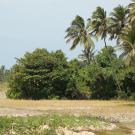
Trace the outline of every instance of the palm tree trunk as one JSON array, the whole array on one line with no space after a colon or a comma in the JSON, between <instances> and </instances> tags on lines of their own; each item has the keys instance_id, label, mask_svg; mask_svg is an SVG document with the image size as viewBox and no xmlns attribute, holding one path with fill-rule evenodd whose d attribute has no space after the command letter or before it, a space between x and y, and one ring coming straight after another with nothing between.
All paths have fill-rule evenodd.
<instances>
[{"instance_id":1,"label":"palm tree trunk","mask_svg":"<svg viewBox=\"0 0 135 135\"><path fill-rule=\"evenodd\" d=\"M106 38L104 36L104 40L105 48L107 48Z\"/></svg>"},{"instance_id":2,"label":"palm tree trunk","mask_svg":"<svg viewBox=\"0 0 135 135\"><path fill-rule=\"evenodd\" d=\"M89 58L90 53L90 49L88 47L86 50L86 55L88 66L90 63L90 56Z\"/></svg>"}]
</instances>

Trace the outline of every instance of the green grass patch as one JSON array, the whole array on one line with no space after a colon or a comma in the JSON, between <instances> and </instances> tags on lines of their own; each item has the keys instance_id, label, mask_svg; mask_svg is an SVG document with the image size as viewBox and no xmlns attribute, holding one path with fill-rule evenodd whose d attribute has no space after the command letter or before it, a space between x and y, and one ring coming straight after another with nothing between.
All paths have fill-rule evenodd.
<instances>
[{"instance_id":1,"label":"green grass patch","mask_svg":"<svg viewBox=\"0 0 135 135\"><path fill-rule=\"evenodd\" d=\"M61 115L44 115L46 116L41 116L23 117L0 117L0 135L10 134L10 135L14 134L19 135L55 135L56 133L56 129L58 129L58 127L63 127L73 128L81 126L85 127L90 126L98 127L102 124L101 123L106 125L110 124L107 122L103 122L97 119L97 118L90 117L86 117L82 116L80 117ZM49 129L43 128L46 125L50 126L49 127Z\"/></svg>"}]
</instances>

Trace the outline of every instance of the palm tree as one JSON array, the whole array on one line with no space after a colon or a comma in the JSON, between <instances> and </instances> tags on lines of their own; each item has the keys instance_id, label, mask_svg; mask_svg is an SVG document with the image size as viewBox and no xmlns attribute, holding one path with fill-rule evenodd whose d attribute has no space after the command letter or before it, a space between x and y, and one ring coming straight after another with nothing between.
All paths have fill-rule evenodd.
<instances>
[{"instance_id":1,"label":"palm tree","mask_svg":"<svg viewBox=\"0 0 135 135\"><path fill-rule=\"evenodd\" d=\"M72 41L72 45L70 49L72 50L75 49L78 44L83 45L85 49L89 49L94 48L94 43L92 39L91 40L91 36L88 28L83 18L79 16L76 16L74 20L72 22L70 27L69 28L68 27L66 31L67 35L64 37L68 40L65 41L68 43ZM88 57L87 59L89 59Z\"/></svg>"},{"instance_id":2,"label":"palm tree","mask_svg":"<svg viewBox=\"0 0 135 135\"><path fill-rule=\"evenodd\" d=\"M133 65L135 65L135 26L133 27L132 27L124 29L123 33L121 34L119 38L120 38L120 43L119 41L118 50L119 48L122 52L123 53L119 56L121 57L125 60L125 64L128 66Z\"/></svg>"},{"instance_id":3,"label":"palm tree","mask_svg":"<svg viewBox=\"0 0 135 135\"><path fill-rule=\"evenodd\" d=\"M106 37L107 39L108 27L108 21L109 21L107 17L106 11L101 7L97 7L95 11L94 11L92 15L91 26L92 32L91 32L94 36L98 38L99 37L104 40L105 47L107 48Z\"/></svg>"},{"instance_id":4,"label":"palm tree","mask_svg":"<svg viewBox=\"0 0 135 135\"><path fill-rule=\"evenodd\" d=\"M127 7L124 7L120 5L118 7L114 8L112 12L110 14L111 18L110 16L110 24L109 31L110 37L111 39L115 39L118 38L118 37L121 33L123 28L127 26L128 20L128 15L129 11Z\"/></svg>"},{"instance_id":5,"label":"palm tree","mask_svg":"<svg viewBox=\"0 0 135 135\"><path fill-rule=\"evenodd\" d=\"M130 12L130 16L128 17L130 17L130 21L133 26L135 22L135 0L130 0L132 1L129 5Z\"/></svg>"},{"instance_id":6,"label":"palm tree","mask_svg":"<svg viewBox=\"0 0 135 135\"><path fill-rule=\"evenodd\" d=\"M86 49L82 50L82 54L79 55L79 59L83 60L84 63L89 64L94 60L94 58L95 52L93 47L92 49L90 48L88 49Z\"/></svg>"}]
</instances>

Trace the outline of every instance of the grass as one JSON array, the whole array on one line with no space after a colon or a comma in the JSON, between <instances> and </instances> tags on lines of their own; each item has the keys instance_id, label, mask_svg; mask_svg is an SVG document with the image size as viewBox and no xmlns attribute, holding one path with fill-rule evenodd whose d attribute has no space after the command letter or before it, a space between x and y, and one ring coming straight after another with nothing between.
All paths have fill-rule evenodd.
<instances>
[{"instance_id":1,"label":"grass","mask_svg":"<svg viewBox=\"0 0 135 135\"><path fill-rule=\"evenodd\" d=\"M54 135L56 134L56 130L60 127L66 128L64 127L66 127L70 128L82 126L85 127L85 126L89 126L94 125L92 126L97 127L101 125L101 120L100 122L97 118L87 117L79 117L63 115L45 115L47 116L42 116L24 117L1 117L0 120L0 135L14 135L12 134L17 135ZM48 125L50 127L47 129L43 129L44 125ZM104 125L108 125L109 124L108 122L104 122ZM102 124L103 126L103 121Z\"/></svg>"}]
</instances>

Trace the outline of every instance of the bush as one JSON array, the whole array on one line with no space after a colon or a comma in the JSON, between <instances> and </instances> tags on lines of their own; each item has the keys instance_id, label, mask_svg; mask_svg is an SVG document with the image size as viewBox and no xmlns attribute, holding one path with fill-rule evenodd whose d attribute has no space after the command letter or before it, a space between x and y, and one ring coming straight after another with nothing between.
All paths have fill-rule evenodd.
<instances>
[{"instance_id":1,"label":"bush","mask_svg":"<svg viewBox=\"0 0 135 135\"><path fill-rule=\"evenodd\" d=\"M117 92L118 96L117 94L117 99L122 99L127 100L128 98L128 94L124 91L119 91Z\"/></svg>"},{"instance_id":2,"label":"bush","mask_svg":"<svg viewBox=\"0 0 135 135\"><path fill-rule=\"evenodd\" d=\"M26 53L23 58L17 60L17 64L13 66L11 74L9 83L10 85L10 89L7 93L8 98L13 98L18 99L16 98L35 99L47 99L57 97L61 97L65 96L65 93L68 81L67 72L68 65L65 57L63 53L60 51L53 52L49 53L47 50L43 49L36 49L34 52L30 53Z\"/></svg>"},{"instance_id":3,"label":"bush","mask_svg":"<svg viewBox=\"0 0 135 135\"><path fill-rule=\"evenodd\" d=\"M129 100L135 100L135 93L131 93L130 98L129 96Z\"/></svg>"},{"instance_id":4,"label":"bush","mask_svg":"<svg viewBox=\"0 0 135 135\"><path fill-rule=\"evenodd\" d=\"M125 94L123 95L126 95L127 99L134 99L135 91L135 68L133 67L127 67L127 68L120 70L118 75L119 79L118 77L120 83L121 83L122 92L120 92L124 94L121 95ZM123 98L124 100L125 98L123 96L122 96ZM119 94L118 92L118 96L119 98Z\"/></svg>"},{"instance_id":5,"label":"bush","mask_svg":"<svg viewBox=\"0 0 135 135\"><path fill-rule=\"evenodd\" d=\"M69 64L69 70L68 72L69 80L66 91L66 97L70 99L89 99L90 97L90 92L89 88L86 84L85 77L82 71L83 71L82 68L83 67L82 63L75 59L75 60L70 61Z\"/></svg>"},{"instance_id":6,"label":"bush","mask_svg":"<svg viewBox=\"0 0 135 135\"><path fill-rule=\"evenodd\" d=\"M116 88L115 81L112 74L111 73L109 74L107 69L104 69L96 65L92 65L88 67L87 67L84 69L86 78L87 83L87 87L88 85L91 91L91 98L94 99L110 99L114 97L115 97L116 93ZM86 71L87 69L87 73Z\"/></svg>"}]
</instances>

